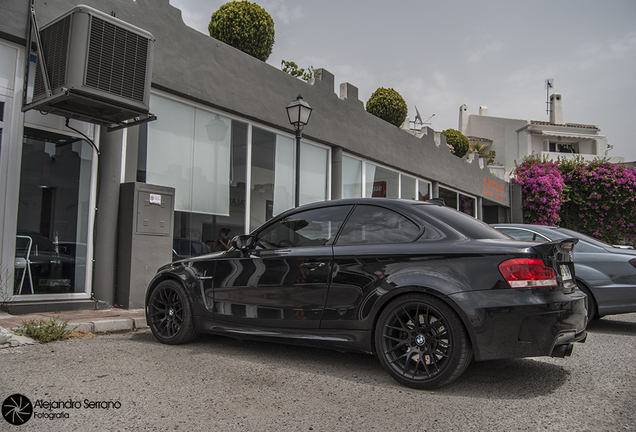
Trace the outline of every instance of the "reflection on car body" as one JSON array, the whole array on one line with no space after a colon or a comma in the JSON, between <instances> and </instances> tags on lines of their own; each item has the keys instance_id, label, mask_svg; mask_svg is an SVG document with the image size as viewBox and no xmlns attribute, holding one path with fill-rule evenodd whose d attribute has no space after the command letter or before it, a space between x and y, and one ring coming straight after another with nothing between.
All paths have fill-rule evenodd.
<instances>
[{"instance_id":1,"label":"reflection on car body","mask_svg":"<svg viewBox=\"0 0 636 432\"><path fill-rule=\"evenodd\" d=\"M586 340L586 297L566 275L575 274L570 252L576 242L575 238L537 245L513 240L478 220L437 203L383 199L346 199L308 205L282 213L255 230L252 234L234 237L231 250L190 258L163 266L149 285L146 298L147 321L155 337L163 343L174 344L189 342L200 332L375 353L385 369L397 382L416 388L434 388L449 383L462 374L471 361L536 356L569 356L574 342Z\"/></svg>"},{"instance_id":2,"label":"reflection on car body","mask_svg":"<svg viewBox=\"0 0 636 432\"><path fill-rule=\"evenodd\" d=\"M610 245L578 232L561 227L526 224L493 224L494 227L518 240L545 241L551 241L573 237L579 239L573 255L576 272L576 279L579 286L588 296L588 310L589 320L601 317L605 315L636 312L636 251L624 246L619 247Z\"/></svg>"}]
</instances>

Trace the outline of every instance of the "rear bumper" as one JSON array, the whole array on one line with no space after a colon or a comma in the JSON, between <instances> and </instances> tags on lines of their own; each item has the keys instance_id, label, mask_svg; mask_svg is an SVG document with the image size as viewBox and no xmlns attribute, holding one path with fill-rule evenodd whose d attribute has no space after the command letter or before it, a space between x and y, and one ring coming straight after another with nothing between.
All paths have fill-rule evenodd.
<instances>
[{"instance_id":1,"label":"rear bumper","mask_svg":"<svg viewBox=\"0 0 636 432\"><path fill-rule=\"evenodd\" d=\"M509 289L467 292L451 295L451 299L458 304L460 310L468 314L463 318L468 321L466 326L470 334L476 360L481 360L549 356L565 357L571 353L573 343L585 341L587 334L585 330L587 319L587 304L585 295L577 289L573 293L565 294L559 291L553 292L542 292L532 289Z\"/></svg>"}]
</instances>

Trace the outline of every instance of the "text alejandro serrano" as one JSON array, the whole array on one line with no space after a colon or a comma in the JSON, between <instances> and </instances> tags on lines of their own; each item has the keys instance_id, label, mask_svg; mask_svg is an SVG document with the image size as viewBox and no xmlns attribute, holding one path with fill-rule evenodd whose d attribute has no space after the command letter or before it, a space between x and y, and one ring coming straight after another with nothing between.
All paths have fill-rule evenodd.
<instances>
[{"instance_id":1,"label":"text alejandro serrano","mask_svg":"<svg viewBox=\"0 0 636 432\"><path fill-rule=\"evenodd\" d=\"M84 401L69 399L65 401L59 400L43 400L39 399L34 403L34 408L39 408L47 410L62 409L120 409L121 405L121 401L92 401L88 399L84 399Z\"/></svg>"}]
</instances>

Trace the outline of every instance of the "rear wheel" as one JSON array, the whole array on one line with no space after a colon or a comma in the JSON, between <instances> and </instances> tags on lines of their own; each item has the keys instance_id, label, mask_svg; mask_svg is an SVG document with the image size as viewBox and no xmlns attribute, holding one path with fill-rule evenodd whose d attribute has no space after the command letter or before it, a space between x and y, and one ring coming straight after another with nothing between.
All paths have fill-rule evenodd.
<instances>
[{"instance_id":1,"label":"rear wheel","mask_svg":"<svg viewBox=\"0 0 636 432\"><path fill-rule=\"evenodd\" d=\"M166 280L158 284L152 291L149 297L147 310L149 325L154 336L161 342L167 344L181 344L186 343L194 339L197 334L192 310L189 299L182 285L172 280Z\"/></svg>"},{"instance_id":2,"label":"rear wheel","mask_svg":"<svg viewBox=\"0 0 636 432\"><path fill-rule=\"evenodd\" d=\"M580 290L586 294L587 298L587 323L591 322L594 319L599 318L597 305L593 295L588 287L584 285L579 281L577 284Z\"/></svg>"},{"instance_id":3,"label":"rear wheel","mask_svg":"<svg viewBox=\"0 0 636 432\"><path fill-rule=\"evenodd\" d=\"M406 386L419 389L433 389L454 381L465 371L472 359L472 348L465 329L458 316L448 305L433 297L421 294L409 294L392 301L381 314L376 326L375 337L375 347L376 353L384 369L397 381Z\"/></svg>"}]
</instances>

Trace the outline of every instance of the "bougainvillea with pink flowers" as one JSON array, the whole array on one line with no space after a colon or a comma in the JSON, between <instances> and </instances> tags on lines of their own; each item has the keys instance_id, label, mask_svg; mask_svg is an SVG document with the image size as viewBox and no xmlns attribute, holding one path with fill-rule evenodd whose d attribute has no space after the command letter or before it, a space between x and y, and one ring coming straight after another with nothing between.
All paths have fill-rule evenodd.
<instances>
[{"instance_id":1,"label":"bougainvillea with pink flowers","mask_svg":"<svg viewBox=\"0 0 636 432\"><path fill-rule=\"evenodd\" d=\"M626 167L601 160L588 163L581 160L552 162L532 156L524 159L516 169L514 181L522 186L524 222L548 225L560 225L594 237L611 244L627 244L636 245L636 169Z\"/></svg>"},{"instance_id":2,"label":"bougainvillea with pink flowers","mask_svg":"<svg viewBox=\"0 0 636 432\"><path fill-rule=\"evenodd\" d=\"M562 222L564 226L587 234L611 244L618 244L623 243L632 244L636 243L636 170L619 165L604 161L595 161L588 164L579 164L572 169L563 169L564 181L568 186L562 207Z\"/></svg>"},{"instance_id":3,"label":"bougainvillea with pink flowers","mask_svg":"<svg viewBox=\"0 0 636 432\"><path fill-rule=\"evenodd\" d=\"M522 187L523 199L522 203L524 222L545 225L559 225L561 205L563 201L564 183L563 178L559 169L557 163L539 159L535 157L526 157L521 164L517 166L514 179Z\"/></svg>"}]
</instances>

